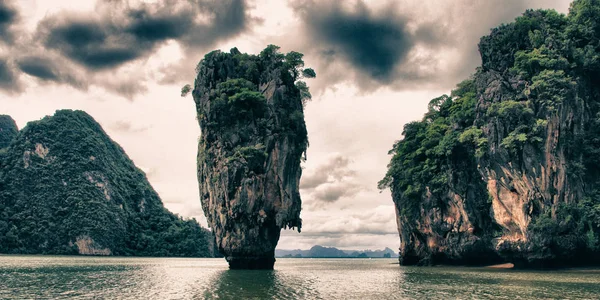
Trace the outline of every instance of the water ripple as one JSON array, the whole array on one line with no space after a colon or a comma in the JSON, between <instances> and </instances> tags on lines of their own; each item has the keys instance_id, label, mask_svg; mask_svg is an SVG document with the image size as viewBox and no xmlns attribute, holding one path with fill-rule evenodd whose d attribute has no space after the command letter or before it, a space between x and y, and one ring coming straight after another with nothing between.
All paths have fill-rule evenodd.
<instances>
[{"instance_id":1,"label":"water ripple","mask_svg":"<svg viewBox=\"0 0 600 300\"><path fill-rule=\"evenodd\" d=\"M226 262L220 259L143 258L79 257L42 256L0 256L0 299L511 299L598 299L600 294L600 270L569 270L546 272L535 272L473 268L441 267L424 268L400 267L391 259L279 259L274 271L256 270L228 270Z\"/></svg>"}]
</instances>

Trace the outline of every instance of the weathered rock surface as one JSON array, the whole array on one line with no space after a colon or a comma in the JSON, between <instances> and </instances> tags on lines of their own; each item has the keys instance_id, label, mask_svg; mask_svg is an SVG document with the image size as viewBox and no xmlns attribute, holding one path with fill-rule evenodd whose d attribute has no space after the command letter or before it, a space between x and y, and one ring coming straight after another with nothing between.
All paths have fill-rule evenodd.
<instances>
[{"instance_id":1,"label":"weathered rock surface","mask_svg":"<svg viewBox=\"0 0 600 300\"><path fill-rule=\"evenodd\" d=\"M595 62L600 52L597 45L600 29L596 24L600 11L600 3L596 1L574 1L569 16L563 16L551 11L528 11L516 22L494 29L489 36L483 37L479 46L483 65L471 79L461 83L451 96L444 96L431 101L430 110L422 121L405 126L404 139L395 145L389 173L380 184L391 187L397 215L400 238L400 262L405 265L456 264L492 264L504 261L513 263L518 267L552 267L600 264L600 183L599 178L600 114L600 68Z\"/></svg>"},{"instance_id":2,"label":"weathered rock surface","mask_svg":"<svg viewBox=\"0 0 600 300\"><path fill-rule=\"evenodd\" d=\"M297 78L294 74L296 66L289 64L283 56L269 47L258 56L239 53L235 48L229 53L215 51L210 53L200 62L193 92L202 133L198 148L198 174L201 202L209 225L215 234L218 248L229 263L230 268L269 269L274 267L274 251L282 228L301 228L299 182L301 174L300 162L308 144L303 115L302 97L295 83Z\"/></svg>"}]
</instances>

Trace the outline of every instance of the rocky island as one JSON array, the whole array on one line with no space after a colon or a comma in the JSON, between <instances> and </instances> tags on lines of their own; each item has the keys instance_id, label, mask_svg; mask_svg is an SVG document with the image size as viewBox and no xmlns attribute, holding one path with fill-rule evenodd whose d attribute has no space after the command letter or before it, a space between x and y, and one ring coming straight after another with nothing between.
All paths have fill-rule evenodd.
<instances>
[{"instance_id":1,"label":"rocky island","mask_svg":"<svg viewBox=\"0 0 600 300\"><path fill-rule=\"evenodd\" d=\"M452 93L432 100L423 119L404 126L403 139L395 144L390 152L393 156L386 176L380 183L380 188L390 187L396 208L398 229L400 236L400 264L407 265L453 264L477 265L510 262L519 267L555 267L600 264L600 2L577 0L572 3L569 14L565 16L552 10L529 10L513 22L494 29L479 42L482 65L471 78L459 84Z\"/></svg>"},{"instance_id":2,"label":"rocky island","mask_svg":"<svg viewBox=\"0 0 600 300\"><path fill-rule=\"evenodd\" d=\"M196 105L201 134L198 147L198 175L201 203L209 225L215 234L217 248L225 257L232 269L272 269L275 261L274 251L282 229L289 228L301 230L299 182L301 174L300 164L308 144L303 112L303 102L310 98L306 84L298 79L315 77L314 70L303 67L302 54L295 52L284 54L278 52L279 47L270 45L258 55L243 54L234 47L230 52L212 51L197 66L197 75L192 94Z\"/></svg>"},{"instance_id":3,"label":"rocky island","mask_svg":"<svg viewBox=\"0 0 600 300\"><path fill-rule=\"evenodd\" d=\"M29 122L22 130L18 131L15 122L8 116L0 116L0 253L19 254L69 254L92 255L209 257L213 255L213 235L194 220L185 220L165 209L161 200L148 181L145 174L135 166L121 147L110 138L93 118L83 111L59 110L52 116L47 116L38 121Z\"/></svg>"}]
</instances>

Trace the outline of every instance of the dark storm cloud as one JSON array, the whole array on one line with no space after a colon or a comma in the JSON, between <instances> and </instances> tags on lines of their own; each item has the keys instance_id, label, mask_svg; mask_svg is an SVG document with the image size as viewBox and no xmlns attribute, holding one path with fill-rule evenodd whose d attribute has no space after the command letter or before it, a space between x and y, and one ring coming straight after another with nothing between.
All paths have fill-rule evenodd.
<instances>
[{"instance_id":1,"label":"dark storm cloud","mask_svg":"<svg viewBox=\"0 0 600 300\"><path fill-rule=\"evenodd\" d=\"M146 10L140 9L130 11L131 24L125 30L141 40L152 41L159 41L178 38L187 33L193 25L193 19L194 15L189 12L183 12L172 14L164 13L160 15L153 15Z\"/></svg>"},{"instance_id":2,"label":"dark storm cloud","mask_svg":"<svg viewBox=\"0 0 600 300\"><path fill-rule=\"evenodd\" d=\"M73 21L61 24L62 18L46 20L42 26L50 29L45 41L45 46L50 49L54 49L58 50L68 58L72 59L92 70L96 70L115 67L126 62L140 57L144 48L134 38L112 33L110 29L99 22L79 21Z\"/></svg>"},{"instance_id":3,"label":"dark storm cloud","mask_svg":"<svg viewBox=\"0 0 600 300\"><path fill-rule=\"evenodd\" d=\"M21 89L21 87L18 76L15 71L9 60L5 58L0 58L0 89L10 93L19 92Z\"/></svg>"},{"instance_id":4,"label":"dark storm cloud","mask_svg":"<svg viewBox=\"0 0 600 300\"><path fill-rule=\"evenodd\" d=\"M122 3L106 1L100 4L104 6L100 13L89 17L75 16L66 13L52 16L42 21L39 27L39 35L47 48L59 50L62 54L91 70L112 69L130 61L151 55L159 45L169 40L177 40L187 47L210 47L216 42L234 36L247 28L250 19L247 15L245 2L241 0L228 0L226 1L190 1L173 4L165 1L151 4L147 3L135 8L124 7ZM207 18L208 22L200 22L195 19L201 16Z\"/></svg>"},{"instance_id":5,"label":"dark storm cloud","mask_svg":"<svg viewBox=\"0 0 600 300\"><path fill-rule=\"evenodd\" d=\"M309 57L314 57L315 68L321 80L310 87L321 90L341 81L351 81L363 91L372 91L384 86L397 90L435 87L443 89L450 88L473 72L480 63L477 45L481 36L488 34L490 29L513 20L528 8L558 8L564 11L566 0L528 0L486 1L466 0L444 1L389 1L385 4L363 1L335 1L293 0L291 6L301 19L301 36L291 41L282 40L282 45L290 45L304 52Z\"/></svg>"},{"instance_id":6,"label":"dark storm cloud","mask_svg":"<svg viewBox=\"0 0 600 300\"><path fill-rule=\"evenodd\" d=\"M30 55L28 56L24 56L16 59L16 64L19 70L28 75L36 78L47 84L48 83L66 83L78 89L85 90L89 84L79 79L80 76L76 75L74 71L67 66L67 62L60 58L54 57L46 57L42 55Z\"/></svg>"},{"instance_id":7,"label":"dark storm cloud","mask_svg":"<svg viewBox=\"0 0 600 300\"><path fill-rule=\"evenodd\" d=\"M244 31L257 20L248 16L247 11L247 3L243 0L233 0L211 1L200 1L200 11L207 13L211 16L211 22L207 24L200 24L190 32L189 37L184 39L185 43L189 46L206 46L207 42L221 40L234 36Z\"/></svg>"},{"instance_id":8,"label":"dark storm cloud","mask_svg":"<svg viewBox=\"0 0 600 300\"><path fill-rule=\"evenodd\" d=\"M36 57L27 57L17 61L17 64L21 71L29 75L45 80L58 81L59 77L55 72L54 68L51 62L42 58Z\"/></svg>"},{"instance_id":9,"label":"dark storm cloud","mask_svg":"<svg viewBox=\"0 0 600 300\"><path fill-rule=\"evenodd\" d=\"M246 2L242 0L226 0L220 1L204 0L143 2L132 5L126 1L101 0L97 3L95 11L87 13L63 11L44 17L39 23L31 38L23 39L8 49L12 56L27 56L18 60L18 70L44 81L69 84L77 88L84 89L91 85L101 86L107 90L129 98L147 90L145 70L129 70L130 74L114 71L131 62L141 62L153 55L165 43L172 40L177 41L185 53L201 53L214 46L217 42L231 38L243 32L252 26L256 20L248 15ZM5 34L18 17L18 12L1 1L0 6L0 33ZM114 78L122 75L129 77L136 77L136 81ZM59 59L60 63L51 63L55 59ZM44 58L40 57L39 53L45 53Z\"/></svg>"},{"instance_id":10,"label":"dark storm cloud","mask_svg":"<svg viewBox=\"0 0 600 300\"><path fill-rule=\"evenodd\" d=\"M212 48L217 42L229 39L249 30L252 26L261 22L263 20L249 16L247 2L242 0L226 0L224 1L203 1L204 5L200 6L202 12L206 12L211 16L208 23L197 24L193 29L179 39L184 51L184 57L178 63L164 67L161 71L163 76L159 83L164 84L172 84L176 83L187 82L196 75L194 69L197 63L207 51L212 50Z\"/></svg>"},{"instance_id":11,"label":"dark storm cloud","mask_svg":"<svg viewBox=\"0 0 600 300\"><path fill-rule=\"evenodd\" d=\"M327 9L313 3L300 8L305 18L311 18L307 25L311 33L320 40L328 43L333 48L328 51L334 55L341 55L353 65L378 80L386 82L390 80L396 65L404 61L408 53L414 46L417 38L406 30L406 17L391 14L379 16L374 14L364 3L359 2L354 11L344 10L338 2Z\"/></svg>"},{"instance_id":12,"label":"dark storm cloud","mask_svg":"<svg viewBox=\"0 0 600 300\"><path fill-rule=\"evenodd\" d=\"M2 38L1 42L10 43L13 41L14 37L10 27L16 23L18 16L17 10L8 3L11 3L7 0L0 0L0 35Z\"/></svg>"},{"instance_id":13,"label":"dark storm cloud","mask_svg":"<svg viewBox=\"0 0 600 300\"><path fill-rule=\"evenodd\" d=\"M422 26L412 32L408 27L408 23L412 20L407 16L399 14L396 5L390 5L380 13L368 7L363 1L357 1L352 8L344 7L343 2L333 1L323 4L323 2L305 1L294 6L295 10L302 16L307 32L311 37L315 37L319 44L324 44L325 48L319 52L322 57L337 58L341 59L380 84L387 84L395 80L400 73L397 70L410 62L409 55L418 44L426 44L433 47L441 42L439 37L443 36L442 28L431 26ZM420 73L411 71L401 74L406 77L419 77Z\"/></svg>"}]
</instances>

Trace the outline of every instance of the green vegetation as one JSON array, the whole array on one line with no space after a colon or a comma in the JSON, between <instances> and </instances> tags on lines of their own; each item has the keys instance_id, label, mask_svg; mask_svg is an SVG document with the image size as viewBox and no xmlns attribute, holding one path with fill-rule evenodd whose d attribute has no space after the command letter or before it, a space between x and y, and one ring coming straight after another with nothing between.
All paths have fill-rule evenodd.
<instances>
[{"instance_id":1,"label":"green vegetation","mask_svg":"<svg viewBox=\"0 0 600 300\"><path fill-rule=\"evenodd\" d=\"M191 85L187 84L183 86L181 90L181 97L185 97L190 93L192 89Z\"/></svg>"},{"instance_id":2,"label":"green vegetation","mask_svg":"<svg viewBox=\"0 0 600 300\"><path fill-rule=\"evenodd\" d=\"M249 176L255 174L257 175L265 173L264 165L268 155L265 151L265 147L261 144L257 144L257 145L246 147L237 146L234 150L232 156L228 157L228 163L235 161L240 162L247 166L248 173L245 175Z\"/></svg>"},{"instance_id":3,"label":"green vegetation","mask_svg":"<svg viewBox=\"0 0 600 300\"><path fill-rule=\"evenodd\" d=\"M248 122L256 120L260 122L264 118L267 108L265 97L258 91L256 86L251 82L247 80L238 78L229 80L217 84L215 91L211 95L211 109L214 113L215 119L208 125L216 129Z\"/></svg>"},{"instance_id":4,"label":"green vegetation","mask_svg":"<svg viewBox=\"0 0 600 300\"><path fill-rule=\"evenodd\" d=\"M422 121L408 123L404 128L404 139L395 143L394 147L390 152L393 156L389 169L384 179L379 182L379 189L391 187L398 205L402 207L401 214L413 219L418 216L426 193L431 193L432 197L439 199L443 198L448 192L454 178L470 178L477 175L475 157L482 156L487 143L481 129L473 126L476 116L475 109L476 105L475 88L473 80L466 80L457 86L450 96L446 95L433 99L429 104L429 110Z\"/></svg>"},{"instance_id":5,"label":"green vegetation","mask_svg":"<svg viewBox=\"0 0 600 300\"><path fill-rule=\"evenodd\" d=\"M209 106L198 105L198 116L202 127L209 131L206 141L210 145L219 136L226 136L224 146L226 151L230 153L229 162L235 161L248 164L249 170L256 174L261 174L265 159L264 155L269 149L258 137L276 135L288 137L293 145L300 145L298 149L304 152L308 145L307 133L304 121L303 106L311 97L308 87L302 79L316 77L315 70L304 67L303 54L293 51L286 54L280 53L278 46L270 45L257 55L242 54L237 48L231 49L230 53L215 51L208 53L196 68L196 72L202 72L202 64L211 64L204 67L213 67L213 64L221 64L211 81L216 83L213 89L201 93L209 95ZM273 80L291 88L284 89L284 95L274 95L280 92L274 90L275 86L268 86ZM248 149L266 148L254 154L240 154L240 145ZM302 106L294 101L285 100L302 98ZM182 88L182 95L189 93L189 86ZM273 103L268 104L265 96L269 94L272 98ZM279 125L275 126L273 117L276 112ZM204 84L196 82L195 87ZM238 159L244 157L250 159Z\"/></svg>"},{"instance_id":6,"label":"green vegetation","mask_svg":"<svg viewBox=\"0 0 600 300\"><path fill-rule=\"evenodd\" d=\"M16 124L14 120L10 116L6 115L0 115L0 150L9 146L10 143L18 133L18 129Z\"/></svg>"},{"instance_id":7,"label":"green vegetation","mask_svg":"<svg viewBox=\"0 0 600 300\"><path fill-rule=\"evenodd\" d=\"M2 171L0 175L0 253L47 254L77 254L85 251L79 248L77 241L89 238L94 241L88 246L98 250L108 249L115 255L162 256L212 256L212 235L194 220L185 220L166 210L157 194L149 184L144 173L136 167L120 146L110 139L95 120L83 111L60 110L54 115L28 124L16 137L2 159Z\"/></svg>"},{"instance_id":8,"label":"green vegetation","mask_svg":"<svg viewBox=\"0 0 600 300\"><path fill-rule=\"evenodd\" d=\"M532 218L528 234L538 259L549 259L568 255L575 260L576 255L600 250L600 214L600 0L577 0L572 3L568 16L552 10L528 10L514 22L500 26L481 39L479 47L483 63L472 78L458 85L450 96L444 95L432 100L423 120L407 124L404 128L402 140L395 143L390 152L393 156L387 174L379 184L380 189L390 187L402 217L416 221L422 208L426 210L445 201L448 190L461 195L464 186L482 186L481 170L500 167L517 168L524 175L541 176L530 171L545 163L544 157L557 155L559 148L567 167L569 190L560 195L578 190L576 199L570 200L534 199L530 213ZM477 196L467 199L467 205L487 203L490 197L483 186ZM559 198L559 191L551 186L550 194ZM550 149L544 148L555 139L559 139ZM440 200L431 205L431 198Z\"/></svg>"}]
</instances>

